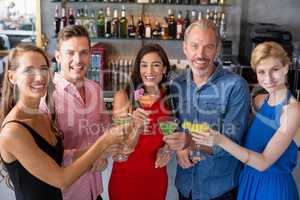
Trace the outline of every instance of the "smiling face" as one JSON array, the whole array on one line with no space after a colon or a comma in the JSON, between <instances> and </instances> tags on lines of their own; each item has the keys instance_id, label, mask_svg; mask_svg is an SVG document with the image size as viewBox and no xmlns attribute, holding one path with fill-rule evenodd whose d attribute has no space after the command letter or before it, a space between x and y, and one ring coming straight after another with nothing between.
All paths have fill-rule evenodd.
<instances>
[{"instance_id":1,"label":"smiling face","mask_svg":"<svg viewBox=\"0 0 300 200\"><path fill-rule=\"evenodd\" d=\"M56 50L55 56L62 69L62 74L65 79L74 84L78 83L83 81L86 74L88 70L90 61L90 51L88 39L85 37L72 37L69 39L61 42L60 50Z\"/></svg>"},{"instance_id":2,"label":"smiling face","mask_svg":"<svg viewBox=\"0 0 300 200\"><path fill-rule=\"evenodd\" d=\"M44 96L47 90L48 83L50 75L49 68L45 59L43 55L37 52L28 51L23 53L20 53L17 59L17 67L16 71L10 71L9 76L12 83L16 84L19 90L20 97L24 97L24 96L35 99L40 98Z\"/></svg>"},{"instance_id":3,"label":"smiling face","mask_svg":"<svg viewBox=\"0 0 300 200\"><path fill-rule=\"evenodd\" d=\"M205 29L196 26L192 28L188 34L186 39L183 44L183 49L184 53L186 56L189 64L194 74L196 74L202 76L209 74L212 70L214 66L214 64L213 63L218 52L218 44L216 36L213 30L209 28Z\"/></svg>"},{"instance_id":4,"label":"smiling face","mask_svg":"<svg viewBox=\"0 0 300 200\"><path fill-rule=\"evenodd\" d=\"M163 76L166 72L166 68L163 64L163 62L160 56L155 52L151 52L144 55L141 60L140 67L140 74L143 82L146 87L157 86L162 80Z\"/></svg>"},{"instance_id":5,"label":"smiling face","mask_svg":"<svg viewBox=\"0 0 300 200\"><path fill-rule=\"evenodd\" d=\"M286 77L286 76L288 72L288 65L283 65L281 59L272 57L268 57L268 58L261 60L259 64L256 67L256 71L258 82L267 92L271 93L275 91L284 87L285 87Z\"/></svg>"}]
</instances>

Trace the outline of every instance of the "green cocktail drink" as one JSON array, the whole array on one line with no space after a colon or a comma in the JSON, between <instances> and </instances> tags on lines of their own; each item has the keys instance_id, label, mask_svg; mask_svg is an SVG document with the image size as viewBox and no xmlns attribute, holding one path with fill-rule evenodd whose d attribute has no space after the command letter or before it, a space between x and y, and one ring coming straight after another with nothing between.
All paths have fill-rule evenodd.
<instances>
[{"instance_id":1,"label":"green cocktail drink","mask_svg":"<svg viewBox=\"0 0 300 200\"><path fill-rule=\"evenodd\" d=\"M161 121L160 123L159 121L159 126L164 135L169 135L173 133L177 127L179 125L174 121Z\"/></svg>"}]
</instances>

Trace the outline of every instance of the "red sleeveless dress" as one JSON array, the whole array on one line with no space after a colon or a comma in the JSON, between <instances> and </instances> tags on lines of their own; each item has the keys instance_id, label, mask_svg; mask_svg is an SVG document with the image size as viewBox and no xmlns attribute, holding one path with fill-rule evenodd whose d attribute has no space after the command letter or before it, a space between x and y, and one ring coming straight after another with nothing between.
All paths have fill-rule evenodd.
<instances>
[{"instance_id":1,"label":"red sleeveless dress","mask_svg":"<svg viewBox=\"0 0 300 200\"><path fill-rule=\"evenodd\" d=\"M109 183L109 200L165 200L167 191L168 180L166 167L160 168L155 168L156 155L158 150L164 145L162 138L163 136L157 123L157 119L164 116L167 116L166 109L162 100L164 95L161 96L151 107L146 109L154 112L150 116L150 124L152 127L152 134L146 135L141 134L139 140L134 152L130 154L128 160L125 162L114 162L112 172Z\"/></svg>"}]
</instances>

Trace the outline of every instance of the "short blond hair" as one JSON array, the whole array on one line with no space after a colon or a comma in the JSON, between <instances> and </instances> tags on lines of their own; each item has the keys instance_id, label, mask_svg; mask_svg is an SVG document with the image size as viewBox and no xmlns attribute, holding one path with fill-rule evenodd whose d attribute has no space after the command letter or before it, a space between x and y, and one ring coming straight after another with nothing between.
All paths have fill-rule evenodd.
<instances>
[{"instance_id":1,"label":"short blond hair","mask_svg":"<svg viewBox=\"0 0 300 200\"><path fill-rule=\"evenodd\" d=\"M260 63L261 61L271 57L280 59L283 65L289 65L290 63L290 59L287 53L282 47L281 45L275 42L269 41L271 42L265 42L258 44L252 52L251 57L251 68L255 70L256 70L256 68Z\"/></svg>"},{"instance_id":2,"label":"short blond hair","mask_svg":"<svg viewBox=\"0 0 300 200\"><path fill-rule=\"evenodd\" d=\"M203 19L194 22L188 26L188 27L185 31L184 35L184 39L185 43L187 39L189 35L189 34L193 28L197 27L202 30L212 30L214 32L216 39L216 44L218 47L221 43L220 35L218 30L215 24L212 20L207 19Z\"/></svg>"}]
</instances>

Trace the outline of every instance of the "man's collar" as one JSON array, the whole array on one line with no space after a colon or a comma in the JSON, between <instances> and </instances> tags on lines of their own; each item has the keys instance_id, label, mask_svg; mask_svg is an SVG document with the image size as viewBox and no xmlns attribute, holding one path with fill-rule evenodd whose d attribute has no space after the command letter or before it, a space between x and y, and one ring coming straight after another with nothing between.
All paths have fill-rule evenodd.
<instances>
[{"instance_id":1,"label":"man's collar","mask_svg":"<svg viewBox=\"0 0 300 200\"><path fill-rule=\"evenodd\" d=\"M64 78L62 74L60 73L62 72L56 72L54 75L53 82L56 86L57 87L58 85L62 88L64 89L72 85L74 88L75 86L75 85ZM86 78L84 78L84 83L86 80Z\"/></svg>"},{"instance_id":2,"label":"man's collar","mask_svg":"<svg viewBox=\"0 0 300 200\"><path fill-rule=\"evenodd\" d=\"M224 71L223 67L222 66L222 65L217 62L214 63L215 67L215 71L212 73L207 82L212 82L222 75L223 75ZM181 78L182 82L183 81L191 82L193 80L192 76L192 72L191 68L188 68L186 72L185 72Z\"/></svg>"}]
</instances>

